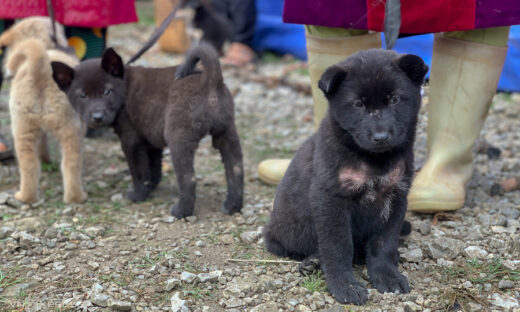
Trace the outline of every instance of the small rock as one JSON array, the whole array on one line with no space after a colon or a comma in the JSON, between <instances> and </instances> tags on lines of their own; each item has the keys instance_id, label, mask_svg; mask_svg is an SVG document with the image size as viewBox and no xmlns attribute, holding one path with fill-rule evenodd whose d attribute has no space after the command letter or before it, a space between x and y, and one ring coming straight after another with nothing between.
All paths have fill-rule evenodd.
<instances>
[{"instance_id":1,"label":"small rock","mask_svg":"<svg viewBox=\"0 0 520 312\"><path fill-rule=\"evenodd\" d=\"M464 249L464 253L468 258L472 259L476 258L477 259L484 259L487 255L488 253L484 250L481 248L477 246L468 246L468 247Z\"/></svg>"},{"instance_id":2,"label":"small rock","mask_svg":"<svg viewBox=\"0 0 520 312\"><path fill-rule=\"evenodd\" d=\"M103 286L97 283L94 283L91 287L91 291L94 293L99 293L103 291L104 290Z\"/></svg>"},{"instance_id":3,"label":"small rock","mask_svg":"<svg viewBox=\"0 0 520 312\"><path fill-rule=\"evenodd\" d=\"M176 218L173 216L167 216L161 219L162 222L170 224L174 222Z\"/></svg>"},{"instance_id":4,"label":"small rock","mask_svg":"<svg viewBox=\"0 0 520 312\"><path fill-rule=\"evenodd\" d=\"M50 227L46 229L44 233L44 237L48 239L52 239L57 237L58 235L58 231L57 229L53 227Z\"/></svg>"},{"instance_id":5,"label":"small rock","mask_svg":"<svg viewBox=\"0 0 520 312\"><path fill-rule=\"evenodd\" d=\"M2 226L1 228L0 226L0 239L4 239L8 237L14 232L14 228L6 226Z\"/></svg>"},{"instance_id":6,"label":"small rock","mask_svg":"<svg viewBox=\"0 0 520 312\"><path fill-rule=\"evenodd\" d=\"M87 264L91 270L95 271L96 270L99 268L99 263L98 263L94 261L88 261Z\"/></svg>"},{"instance_id":7,"label":"small rock","mask_svg":"<svg viewBox=\"0 0 520 312\"><path fill-rule=\"evenodd\" d=\"M200 256L198 257L202 256L202 253L201 252L197 250L198 251L194 251L194 255L196 256Z\"/></svg>"},{"instance_id":8,"label":"small rock","mask_svg":"<svg viewBox=\"0 0 520 312\"><path fill-rule=\"evenodd\" d=\"M37 263L41 266L45 266L45 265L50 263L54 260L52 256L48 256L50 257L47 257L43 259L38 260Z\"/></svg>"},{"instance_id":9,"label":"small rock","mask_svg":"<svg viewBox=\"0 0 520 312\"><path fill-rule=\"evenodd\" d=\"M272 302L268 302L259 305L251 309L250 312L278 312L278 307L276 303Z\"/></svg>"},{"instance_id":10,"label":"small rock","mask_svg":"<svg viewBox=\"0 0 520 312\"><path fill-rule=\"evenodd\" d=\"M428 221L421 221L423 222L419 222L418 226L419 232L423 235L428 235L431 231L431 223Z\"/></svg>"},{"instance_id":11,"label":"small rock","mask_svg":"<svg viewBox=\"0 0 520 312\"><path fill-rule=\"evenodd\" d=\"M119 193L112 195L110 199L113 202L120 202L124 200L124 198L123 194Z\"/></svg>"},{"instance_id":12,"label":"small rock","mask_svg":"<svg viewBox=\"0 0 520 312\"><path fill-rule=\"evenodd\" d=\"M130 311L132 310L132 306L130 302L117 300L109 300L109 305L113 310L120 311Z\"/></svg>"},{"instance_id":13,"label":"small rock","mask_svg":"<svg viewBox=\"0 0 520 312\"><path fill-rule=\"evenodd\" d=\"M230 234L224 234L226 235L222 235L221 240L224 244L229 245L234 243L234 240L232 235Z\"/></svg>"},{"instance_id":14,"label":"small rock","mask_svg":"<svg viewBox=\"0 0 520 312\"><path fill-rule=\"evenodd\" d=\"M419 248L415 248L417 249L410 250L402 254L401 253L401 258L408 262L420 262L423 258L423 254L421 249Z\"/></svg>"},{"instance_id":15,"label":"small rock","mask_svg":"<svg viewBox=\"0 0 520 312\"><path fill-rule=\"evenodd\" d=\"M186 301L179 298L180 294L179 292L175 292L171 298L170 300L171 304L171 311L174 312L182 312L189 311L189 309L186 305L185 302Z\"/></svg>"},{"instance_id":16,"label":"small rock","mask_svg":"<svg viewBox=\"0 0 520 312\"><path fill-rule=\"evenodd\" d=\"M446 237L440 237L442 238L437 238L432 241L428 241L425 243L426 249L427 254L434 259L444 258L449 260L453 259L458 256L466 244L460 240Z\"/></svg>"},{"instance_id":17,"label":"small rock","mask_svg":"<svg viewBox=\"0 0 520 312\"><path fill-rule=\"evenodd\" d=\"M510 289L514 287L514 282L510 280L500 280L498 286L499 289Z\"/></svg>"},{"instance_id":18,"label":"small rock","mask_svg":"<svg viewBox=\"0 0 520 312\"><path fill-rule=\"evenodd\" d=\"M241 300L237 299L239 298L232 297L225 301L224 302L225 307L229 309L230 308L237 308L245 305L244 304Z\"/></svg>"},{"instance_id":19,"label":"small rock","mask_svg":"<svg viewBox=\"0 0 520 312\"><path fill-rule=\"evenodd\" d=\"M90 300L94 305L102 307L108 307L108 302L111 297L107 295L95 292L93 292L91 296Z\"/></svg>"},{"instance_id":20,"label":"small rock","mask_svg":"<svg viewBox=\"0 0 520 312\"><path fill-rule=\"evenodd\" d=\"M197 216L188 216L187 218L186 216L186 221L187 221L192 223L197 221Z\"/></svg>"},{"instance_id":21,"label":"small rock","mask_svg":"<svg viewBox=\"0 0 520 312\"><path fill-rule=\"evenodd\" d=\"M197 275L194 274L189 272L182 272L180 276L180 280L187 283L193 283L198 279Z\"/></svg>"},{"instance_id":22,"label":"small rock","mask_svg":"<svg viewBox=\"0 0 520 312\"><path fill-rule=\"evenodd\" d=\"M255 242L261 237L262 233L257 231L247 231L240 234L240 239L242 242L249 243L253 243Z\"/></svg>"},{"instance_id":23,"label":"small rock","mask_svg":"<svg viewBox=\"0 0 520 312\"><path fill-rule=\"evenodd\" d=\"M502 294L494 293L492 297L491 303L496 306L502 307L505 308L514 308L519 306L519 305L518 301L514 298L506 294Z\"/></svg>"},{"instance_id":24,"label":"small rock","mask_svg":"<svg viewBox=\"0 0 520 312\"><path fill-rule=\"evenodd\" d=\"M67 250L71 250L79 248L78 247L78 245L74 243L67 243L64 248Z\"/></svg>"},{"instance_id":25,"label":"small rock","mask_svg":"<svg viewBox=\"0 0 520 312\"><path fill-rule=\"evenodd\" d=\"M202 273L198 274L198 277L201 283L210 282L217 282L218 280L222 275L222 271L221 270L217 270L207 273Z\"/></svg>"},{"instance_id":26,"label":"small rock","mask_svg":"<svg viewBox=\"0 0 520 312\"><path fill-rule=\"evenodd\" d=\"M90 236L93 237L95 237L100 236L104 234L105 230L103 227L99 226L92 226L94 227L90 227L86 229L85 228L85 233Z\"/></svg>"},{"instance_id":27,"label":"small rock","mask_svg":"<svg viewBox=\"0 0 520 312\"><path fill-rule=\"evenodd\" d=\"M27 249L29 249L40 243L40 240L36 237L24 231L23 231L19 233L19 242L21 247Z\"/></svg>"},{"instance_id":28,"label":"small rock","mask_svg":"<svg viewBox=\"0 0 520 312\"><path fill-rule=\"evenodd\" d=\"M10 195L8 193L4 192L3 192L1 193L0 194L0 204L6 204L8 199L9 199Z\"/></svg>"},{"instance_id":29,"label":"small rock","mask_svg":"<svg viewBox=\"0 0 520 312\"><path fill-rule=\"evenodd\" d=\"M11 197L9 196L6 201L5 204L7 204L7 205L18 209L22 207L23 203L13 197Z\"/></svg>"},{"instance_id":30,"label":"small rock","mask_svg":"<svg viewBox=\"0 0 520 312\"><path fill-rule=\"evenodd\" d=\"M167 280L165 288L166 291L170 291L181 284L181 281L179 279L175 278L172 278Z\"/></svg>"}]
</instances>

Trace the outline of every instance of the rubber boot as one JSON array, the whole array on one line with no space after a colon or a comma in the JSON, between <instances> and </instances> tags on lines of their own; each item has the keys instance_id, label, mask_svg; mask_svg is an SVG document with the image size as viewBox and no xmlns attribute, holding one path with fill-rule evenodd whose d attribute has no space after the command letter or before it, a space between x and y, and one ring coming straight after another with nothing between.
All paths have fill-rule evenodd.
<instances>
[{"instance_id":1,"label":"rubber boot","mask_svg":"<svg viewBox=\"0 0 520 312\"><path fill-rule=\"evenodd\" d=\"M414 179L408 198L408 210L429 213L433 212L455 210L463 207L465 199L465 188L472 175L472 148L481 131L497 86L505 59L507 47L491 45L447 38L442 35L436 35L434 42L428 109L427 141L428 155L426 163Z\"/></svg>"},{"instance_id":2,"label":"rubber boot","mask_svg":"<svg viewBox=\"0 0 520 312\"><path fill-rule=\"evenodd\" d=\"M361 50L381 47L381 37L380 33L374 33L354 36L340 37L325 37L313 35L306 32L307 46L308 64L311 87L314 105L314 122L316 130L325 115L328 107L328 103L322 92L318 87L318 82L325 70L329 67L343 60L349 56ZM281 180L290 163L290 159L268 159L260 163L258 167L258 173L259 179L268 184L273 185L277 185Z\"/></svg>"}]
</instances>

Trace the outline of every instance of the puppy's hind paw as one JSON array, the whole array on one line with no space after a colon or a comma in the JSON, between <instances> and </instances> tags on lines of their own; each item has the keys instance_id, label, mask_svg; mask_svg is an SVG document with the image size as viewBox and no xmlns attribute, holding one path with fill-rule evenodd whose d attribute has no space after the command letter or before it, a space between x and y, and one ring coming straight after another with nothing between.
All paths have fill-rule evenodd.
<instances>
[{"instance_id":1,"label":"puppy's hind paw","mask_svg":"<svg viewBox=\"0 0 520 312\"><path fill-rule=\"evenodd\" d=\"M127 193L127 198L133 202L140 202L145 200L148 196L148 191L143 190L139 191L135 190L132 190Z\"/></svg>"},{"instance_id":2,"label":"puppy's hind paw","mask_svg":"<svg viewBox=\"0 0 520 312\"><path fill-rule=\"evenodd\" d=\"M375 274L370 280L372 285L381 293L390 292L392 293L398 291L402 294L410 292L411 288L405 276L398 272L394 274L383 273Z\"/></svg>"},{"instance_id":3,"label":"puppy's hind paw","mask_svg":"<svg viewBox=\"0 0 520 312\"><path fill-rule=\"evenodd\" d=\"M368 296L368 292L366 288L358 281L352 278L341 281L338 279L334 279L335 281L331 282L327 281L327 286L330 291L338 302L345 304L349 304L362 305L366 303Z\"/></svg>"},{"instance_id":4,"label":"puppy's hind paw","mask_svg":"<svg viewBox=\"0 0 520 312\"><path fill-rule=\"evenodd\" d=\"M87 196L85 192L81 191L71 195L69 194L68 193L65 197L64 195L64 202L67 204L73 204L80 203L84 202L87 198Z\"/></svg>"},{"instance_id":5,"label":"puppy's hind paw","mask_svg":"<svg viewBox=\"0 0 520 312\"><path fill-rule=\"evenodd\" d=\"M36 194L27 194L23 193L20 191L19 191L15 193L14 198L19 201L23 203L30 204L34 203L38 201L38 195Z\"/></svg>"},{"instance_id":6,"label":"puppy's hind paw","mask_svg":"<svg viewBox=\"0 0 520 312\"><path fill-rule=\"evenodd\" d=\"M225 214L230 215L241 211L242 205L242 201L240 200L232 200L226 199L226 200L221 207L221 212L223 212Z\"/></svg>"},{"instance_id":7,"label":"puppy's hind paw","mask_svg":"<svg viewBox=\"0 0 520 312\"><path fill-rule=\"evenodd\" d=\"M172 206L170 210L171 215L179 219L180 219L193 215L193 210L189 211L186 209L185 209L178 204L176 204Z\"/></svg>"}]
</instances>

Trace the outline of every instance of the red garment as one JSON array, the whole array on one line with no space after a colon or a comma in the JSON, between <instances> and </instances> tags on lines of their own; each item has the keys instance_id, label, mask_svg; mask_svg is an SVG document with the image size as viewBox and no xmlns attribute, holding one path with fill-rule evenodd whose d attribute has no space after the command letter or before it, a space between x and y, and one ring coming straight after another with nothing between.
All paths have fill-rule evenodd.
<instances>
[{"instance_id":1,"label":"red garment","mask_svg":"<svg viewBox=\"0 0 520 312\"><path fill-rule=\"evenodd\" d=\"M134 0L52 0L56 20L62 24L67 26L86 27L105 27L116 24L136 22L137 17ZM48 16L46 0L0 0L0 18L7 19L11 19L22 18L32 16Z\"/></svg>"}]
</instances>

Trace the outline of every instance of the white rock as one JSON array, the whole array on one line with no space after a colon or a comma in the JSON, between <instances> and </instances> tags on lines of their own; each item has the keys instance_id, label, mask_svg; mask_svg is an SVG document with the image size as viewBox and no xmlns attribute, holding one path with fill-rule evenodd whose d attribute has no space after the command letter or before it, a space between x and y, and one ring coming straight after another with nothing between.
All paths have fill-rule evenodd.
<instances>
[{"instance_id":1,"label":"white rock","mask_svg":"<svg viewBox=\"0 0 520 312\"><path fill-rule=\"evenodd\" d=\"M94 305L102 307L106 307L109 305L108 302L110 298L111 300L110 296L104 294L93 292L95 293L92 293L90 300Z\"/></svg>"},{"instance_id":2,"label":"white rock","mask_svg":"<svg viewBox=\"0 0 520 312\"><path fill-rule=\"evenodd\" d=\"M132 307L130 302L124 301L114 300L110 299L108 302L109 306L114 310L119 311L131 311Z\"/></svg>"},{"instance_id":3,"label":"white rock","mask_svg":"<svg viewBox=\"0 0 520 312\"><path fill-rule=\"evenodd\" d=\"M242 242L249 243L253 243L257 241L261 236L262 235L261 232L255 231L247 231L240 234L240 239Z\"/></svg>"},{"instance_id":4,"label":"white rock","mask_svg":"<svg viewBox=\"0 0 520 312\"><path fill-rule=\"evenodd\" d=\"M110 199L111 199L112 202L120 202L124 200L124 198L123 194L119 193L112 195Z\"/></svg>"},{"instance_id":5,"label":"white rock","mask_svg":"<svg viewBox=\"0 0 520 312\"><path fill-rule=\"evenodd\" d=\"M401 258L407 261L408 262L420 262L423 258L423 254L421 249L419 248L415 248L417 249L409 250L401 255Z\"/></svg>"},{"instance_id":6,"label":"white rock","mask_svg":"<svg viewBox=\"0 0 520 312\"><path fill-rule=\"evenodd\" d=\"M188 283L194 283L197 279L198 278L197 275L194 274L189 272L182 272L180 276L181 281Z\"/></svg>"},{"instance_id":7,"label":"white rock","mask_svg":"<svg viewBox=\"0 0 520 312\"><path fill-rule=\"evenodd\" d=\"M505 308L511 308L518 307L519 305L518 301L514 298L506 294L502 294L494 293L492 297L491 303L496 306L502 307Z\"/></svg>"},{"instance_id":8,"label":"white rock","mask_svg":"<svg viewBox=\"0 0 520 312\"><path fill-rule=\"evenodd\" d=\"M172 278L167 280L165 288L166 291L170 291L181 284L181 281L179 279L175 278Z\"/></svg>"},{"instance_id":9,"label":"white rock","mask_svg":"<svg viewBox=\"0 0 520 312\"><path fill-rule=\"evenodd\" d=\"M222 271L221 270L217 270L207 273L202 273L198 274L198 279L199 277L200 282L204 283L207 282L217 282L218 280L222 275Z\"/></svg>"},{"instance_id":10,"label":"white rock","mask_svg":"<svg viewBox=\"0 0 520 312\"><path fill-rule=\"evenodd\" d=\"M183 311L184 306L185 307L187 308L185 304L185 300L180 299L179 295L181 294L179 292L175 292L171 298L170 300L171 304L171 311L174 312L178 312Z\"/></svg>"},{"instance_id":11,"label":"white rock","mask_svg":"<svg viewBox=\"0 0 520 312\"><path fill-rule=\"evenodd\" d=\"M467 257L471 259L477 258L478 259L484 259L487 255L488 253L483 249L477 246L470 246L464 249L464 253L466 256Z\"/></svg>"}]
</instances>

